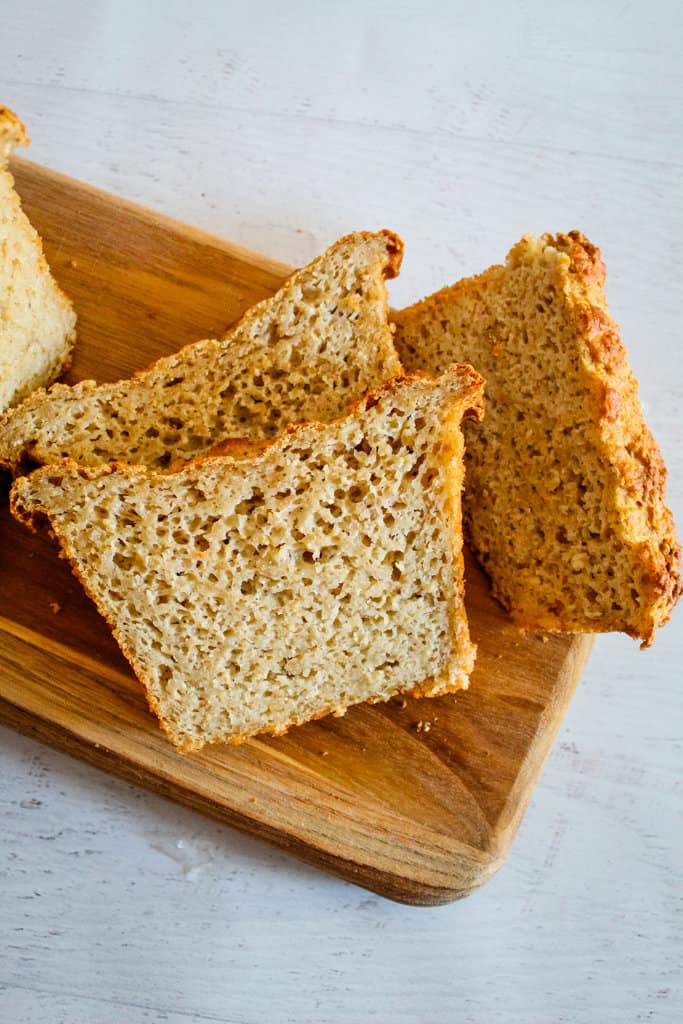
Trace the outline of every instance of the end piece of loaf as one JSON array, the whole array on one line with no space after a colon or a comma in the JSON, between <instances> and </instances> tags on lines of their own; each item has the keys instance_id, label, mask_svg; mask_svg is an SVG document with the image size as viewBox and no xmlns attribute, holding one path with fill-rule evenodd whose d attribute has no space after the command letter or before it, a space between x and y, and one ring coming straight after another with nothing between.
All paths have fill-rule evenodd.
<instances>
[{"instance_id":1,"label":"end piece of loaf","mask_svg":"<svg viewBox=\"0 0 683 1024\"><path fill-rule=\"evenodd\" d=\"M402 371L393 344L393 329L388 321L385 279L398 274L404 245L395 234L358 232L341 239L319 258L298 272L273 296L253 307L223 339L195 342L128 380L98 386L89 380L70 388L60 385L32 396L0 423L0 462L17 473L32 465L50 463L67 456L82 464L97 465L119 460L158 468L199 456L224 437L273 438L289 423L312 419L330 421L344 414L349 403L361 398L367 391Z\"/></svg>"},{"instance_id":2,"label":"end piece of loaf","mask_svg":"<svg viewBox=\"0 0 683 1024\"><path fill-rule=\"evenodd\" d=\"M665 504L665 469L658 447L643 419L635 381L604 295L605 269L598 249L578 232L537 238L527 234L509 253L506 264L446 288L396 315L398 352L407 367L422 367L436 374L452 361L470 361L486 378L487 417L481 429L467 431L467 486L463 501L465 518L474 551L491 577L494 592L523 629L573 632L622 630L649 645L657 627L667 621L680 592L680 550L672 517Z\"/></svg>"},{"instance_id":3,"label":"end piece of loaf","mask_svg":"<svg viewBox=\"0 0 683 1024\"><path fill-rule=\"evenodd\" d=\"M24 125L16 115L6 107L0 105L0 165L6 165L14 149L19 146L27 146L31 143Z\"/></svg>"},{"instance_id":4,"label":"end piece of loaf","mask_svg":"<svg viewBox=\"0 0 683 1024\"><path fill-rule=\"evenodd\" d=\"M82 467L67 459L15 481L10 499L14 516L30 525L48 524L145 687L150 704L175 745L188 751L216 741L236 742L263 731L280 734L289 727L366 700L383 701L402 691L434 696L466 686L474 659L464 606L460 498L463 475L461 417L482 414L482 379L469 367L451 367L438 382L420 375L397 379L372 392L339 422L296 425L254 457L208 456L173 471L156 471L137 466Z\"/></svg>"},{"instance_id":5,"label":"end piece of loaf","mask_svg":"<svg viewBox=\"0 0 683 1024\"><path fill-rule=\"evenodd\" d=\"M76 317L70 302L56 284L44 257L40 238L22 210L13 179L6 166L9 157L15 146L29 143L23 125L8 108L0 107L0 412L22 399L36 388L51 383L68 365L75 336Z\"/></svg>"}]
</instances>

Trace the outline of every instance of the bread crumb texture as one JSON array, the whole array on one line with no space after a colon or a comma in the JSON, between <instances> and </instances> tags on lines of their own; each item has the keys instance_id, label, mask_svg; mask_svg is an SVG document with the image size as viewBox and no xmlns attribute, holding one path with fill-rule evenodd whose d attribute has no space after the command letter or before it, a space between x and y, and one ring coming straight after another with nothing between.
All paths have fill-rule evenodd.
<instances>
[{"instance_id":1,"label":"bread crumb texture","mask_svg":"<svg viewBox=\"0 0 683 1024\"><path fill-rule=\"evenodd\" d=\"M666 471L657 445L643 419L637 386L604 295L605 268L598 249L578 232L537 238L527 234L510 252L506 263L445 289L396 315L396 345L404 364L437 373L452 361L470 361L486 378L487 417L480 428L465 427L467 478L464 506L466 526L478 558L491 577L494 592L523 629L577 632L622 630L649 645L657 627L666 622L680 594L680 551L671 514L664 503Z\"/></svg>"},{"instance_id":2,"label":"bread crumb texture","mask_svg":"<svg viewBox=\"0 0 683 1024\"><path fill-rule=\"evenodd\" d=\"M481 415L482 380L470 367L451 367L438 382L421 375L395 379L367 396L341 421L294 426L252 459L218 455L195 460L172 472L125 465L87 468L67 459L15 481L11 497L13 515L35 527L46 521L131 662L169 736L180 749L197 749L211 741L235 742L262 731L280 734L290 726L365 701L383 701L400 692L434 695L465 687L475 659L464 608L460 498L463 475L461 417Z\"/></svg>"},{"instance_id":3,"label":"bread crumb texture","mask_svg":"<svg viewBox=\"0 0 683 1024\"><path fill-rule=\"evenodd\" d=\"M15 146L28 144L23 124L6 107L0 107L0 412L22 399L37 387L49 384L67 367L75 336L76 317L70 302L56 284L44 257L41 240L23 212L6 163Z\"/></svg>"},{"instance_id":4,"label":"bread crumb texture","mask_svg":"<svg viewBox=\"0 0 683 1024\"><path fill-rule=\"evenodd\" d=\"M289 423L311 420L330 421L343 415L349 403L361 398L367 391L401 372L388 319L385 279L398 274L404 246L398 237L387 231L376 233L357 232L340 240L318 259L298 272L272 297L253 307L223 339L197 341L128 380L98 386L92 381L37 392L0 422L0 462L15 472L68 457L88 466L120 460L159 469L199 456L224 437L273 438Z\"/></svg>"}]
</instances>

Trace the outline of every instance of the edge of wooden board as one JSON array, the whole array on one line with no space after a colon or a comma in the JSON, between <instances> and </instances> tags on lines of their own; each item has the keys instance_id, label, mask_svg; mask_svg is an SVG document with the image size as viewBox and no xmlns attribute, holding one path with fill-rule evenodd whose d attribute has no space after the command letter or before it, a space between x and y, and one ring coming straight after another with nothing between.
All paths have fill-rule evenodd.
<instances>
[{"instance_id":1,"label":"edge of wooden board","mask_svg":"<svg viewBox=\"0 0 683 1024\"><path fill-rule=\"evenodd\" d=\"M131 758L129 749L102 735L96 739L79 732L77 717L70 726L53 711L48 717L16 700L0 697L0 721L20 732L91 765L175 801L216 820L262 838L296 855L300 859L398 902L422 906L441 905L463 898L487 882L504 862L593 644L593 636L576 636L570 645L551 702L527 751L497 827L479 849L454 842L427 829L420 837L410 828L402 836L402 873L391 870L382 849L384 841L379 828L360 835L364 845L353 845L353 834L340 853L339 834L333 826L349 828L353 808L328 805L325 817L334 834L329 843L313 823L319 812L312 813L308 824L297 828L272 813L272 801L264 798L263 807L239 807L236 801L217 802L215 795L204 795L187 779L185 783L173 766L182 765L191 776L195 768L204 771L194 758L175 753L150 716L144 740L149 747L145 757ZM40 637L14 636L4 629L5 644L0 659L3 675L13 674L19 686L30 680L29 664L42 657L48 662L59 657L57 651L44 652L39 645ZM394 860L398 849L394 841L401 828L401 822L387 837ZM439 855L426 857L419 840L427 838ZM69 663L68 648L61 660ZM7 657L13 646L16 658ZM85 670L91 673L94 666L87 665Z\"/></svg>"}]
</instances>

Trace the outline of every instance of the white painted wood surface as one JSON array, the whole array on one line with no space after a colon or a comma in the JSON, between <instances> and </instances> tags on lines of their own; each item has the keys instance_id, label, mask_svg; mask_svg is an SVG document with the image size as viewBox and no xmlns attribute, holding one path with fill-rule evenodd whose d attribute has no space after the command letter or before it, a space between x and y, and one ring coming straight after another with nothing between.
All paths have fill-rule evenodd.
<instances>
[{"instance_id":1,"label":"white painted wood surface","mask_svg":"<svg viewBox=\"0 0 683 1024\"><path fill-rule=\"evenodd\" d=\"M683 83L680 60L683 19L679 2L506 2L421 4L382 3L215 3L3 0L0 16L0 101L16 109L30 127L33 159L290 262L302 263L349 228L392 226L408 243L403 273L391 292L396 306L500 259L522 232L579 228L602 247L609 269L608 296L629 348L648 416L670 466L669 501L683 525L681 286L683 282ZM13 1024L185 1021L254 1022L524 1022L581 1024L682 1020L681 690L683 642L680 611L647 653L625 637L601 637L510 857L500 875L467 902L433 910L400 907L299 864L291 858L6 731L0 731L0 1020Z\"/></svg>"}]
</instances>

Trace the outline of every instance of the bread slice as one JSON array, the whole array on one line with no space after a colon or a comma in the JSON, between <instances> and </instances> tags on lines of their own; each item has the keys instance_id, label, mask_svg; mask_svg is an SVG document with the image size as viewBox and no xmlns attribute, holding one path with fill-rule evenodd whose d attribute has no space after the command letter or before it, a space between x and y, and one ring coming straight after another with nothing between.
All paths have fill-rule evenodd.
<instances>
[{"instance_id":1,"label":"bread slice","mask_svg":"<svg viewBox=\"0 0 683 1024\"><path fill-rule=\"evenodd\" d=\"M37 387L51 383L67 366L75 336L76 316L69 301L54 281L44 257L40 238L22 210L20 200L14 188L14 181L6 166L12 150L18 145L27 145L29 141L23 125L15 115L5 107L0 107L0 412L19 401Z\"/></svg>"},{"instance_id":2,"label":"bread slice","mask_svg":"<svg viewBox=\"0 0 683 1024\"><path fill-rule=\"evenodd\" d=\"M598 249L578 232L537 238L527 234L510 252L505 265L492 267L477 277L458 282L396 315L398 352L407 367L422 367L436 374L452 361L470 361L486 378L487 417L480 430L467 430L467 486L463 504L466 525L476 554L491 578L494 592L523 629L566 632L623 631L649 645L657 627L667 621L680 592L680 552L672 517L665 505L665 468L658 448L643 419L637 387L604 294L605 269Z\"/></svg>"},{"instance_id":3,"label":"bread slice","mask_svg":"<svg viewBox=\"0 0 683 1024\"><path fill-rule=\"evenodd\" d=\"M287 423L314 419L328 422L344 414L350 401L358 400L370 389L401 372L388 319L385 278L394 277L400 268L403 246L398 236L386 231L374 234L359 232L341 239L318 259L298 272L272 297L254 306L222 340L202 340L162 359L131 379L97 386L91 381L35 394L0 424L0 462L16 471L69 456L81 464L96 465L119 460L157 468L201 455L222 437L268 438L279 435Z\"/></svg>"},{"instance_id":4,"label":"bread slice","mask_svg":"<svg viewBox=\"0 0 683 1024\"><path fill-rule=\"evenodd\" d=\"M212 456L193 461L173 472L126 465L84 467L66 459L17 480L10 493L13 515L35 528L46 520L147 691L148 700L174 744L188 751L216 741L237 742L259 732L283 733L289 726L368 700L381 702L402 691L432 696L465 687L475 659L464 608L460 496L463 475L461 417L481 415L482 380L470 367L451 367L438 382L420 375L395 379L371 393L337 423L296 425L254 457Z\"/></svg>"}]
</instances>

